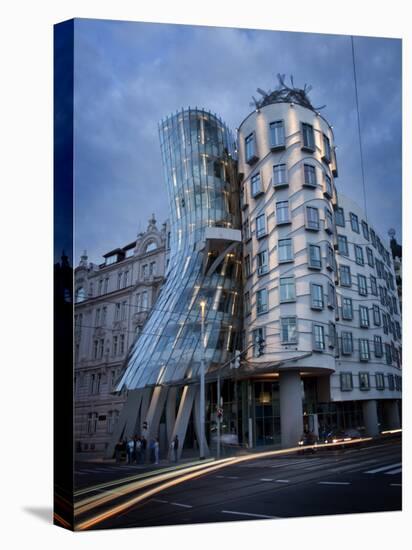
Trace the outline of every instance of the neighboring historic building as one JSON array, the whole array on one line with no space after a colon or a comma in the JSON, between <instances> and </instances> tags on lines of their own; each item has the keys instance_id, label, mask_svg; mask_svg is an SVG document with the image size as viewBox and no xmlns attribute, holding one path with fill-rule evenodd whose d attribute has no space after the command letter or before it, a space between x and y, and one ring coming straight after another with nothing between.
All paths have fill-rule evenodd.
<instances>
[{"instance_id":1,"label":"neighboring historic building","mask_svg":"<svg viewBox=\"0 0 412 550\"><path fill-rule=\"evenodd\" d=\"M129 349L139 335L144 336L143 326L152 308L163 280L167 258L167 238L166 223L159 231L154 216L150 219L146 232L138 234L137 239L125 246L106 253L102 265L88 264L86 252L82 256L79 266L75 269L75 331L74 335L75 349L74 393L75 405L75 448L77 457L102 456L113 433L126 397L126 393L113 393Z\"/></svg>"},{"instance_id":2,"label":"neighboring historic building","mask_svg":"<svg viewBox=\"0 0 412 550\"><path fill-rule=\"evenodd\" d=\"M401 311L402 311L402 247L397 241L395 237L395 230L390 229L388 233L390 237L390 246L393 259L397 288Z\"/></svg>"}]
</instances>

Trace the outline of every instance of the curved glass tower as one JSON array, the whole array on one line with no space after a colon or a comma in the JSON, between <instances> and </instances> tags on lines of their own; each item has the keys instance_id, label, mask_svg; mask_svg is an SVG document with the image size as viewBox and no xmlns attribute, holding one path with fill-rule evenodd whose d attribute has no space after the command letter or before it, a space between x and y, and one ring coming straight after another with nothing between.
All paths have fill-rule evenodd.
<instances>
[{"instance_id":1,"label":"curved glass tower","mask_svg":"<svg viewBox=\"0 0 412 550\"><path fill-rule=\"evenodd\" d=\"M171 232L171 251L166 280L143 332L131 348L126 368L117 389L135 389L162 384L182 384L198 376L203 349L201 338L201 302L205 302L205 357L207 371L227 360L235 348L240 331L241 305L241 242L238 188L232 136L225 124L215 115L200 109L181 110L160 123L159 128L164 174L169 196Z\"/></svg>"}]
</instances>

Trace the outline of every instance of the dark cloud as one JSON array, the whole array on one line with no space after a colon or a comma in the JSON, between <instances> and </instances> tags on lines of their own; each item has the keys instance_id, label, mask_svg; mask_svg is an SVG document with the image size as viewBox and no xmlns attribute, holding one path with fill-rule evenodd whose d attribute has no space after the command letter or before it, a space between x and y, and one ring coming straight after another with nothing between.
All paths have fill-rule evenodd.
<instances>
[{"instance_id":1,"label":"dark cloud","mask_svg":"<svg viewBox=\"0 0 412 550\"><path fill-rule=\"evenodd\" d=\"M258 86L268 90L276 85L276 73L294 74L295 85L312 84L311 101L316 105L328 104L322 113L333 124L338 151L339 170L338 189L358 201L362 190L352 58L350 37L315 34L90 20L75 20L75 99L76 249L77 257L83 248L88 248L90 260L99 261L101 254L133 239L137 231L144 228L152 211L160 222L168 217L168 209L160 158L157 125L162 118L182 107L203 107L219 114L233 130L251 110L249 104ZM355 37L355 48L369 219L385 237L389 227L394 227L401 238L401 40Z\"/></svg>"}]
</instances>

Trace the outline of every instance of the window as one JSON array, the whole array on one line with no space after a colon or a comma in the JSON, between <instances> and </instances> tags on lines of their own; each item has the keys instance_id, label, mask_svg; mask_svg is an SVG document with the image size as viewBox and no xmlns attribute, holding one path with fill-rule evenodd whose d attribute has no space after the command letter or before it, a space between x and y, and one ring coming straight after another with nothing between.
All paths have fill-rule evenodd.
<instances>
[{"instance_id":1,"label":"window","mask_svg":"<svg viewBox=\"0 0 412 550\"><path fill-rule=\"evenodd\" d=\"M375 326L380 326L381 324L381 322L380 309L378 305L374 304L373 307L373 321Z\"/></svg>"},{"instance_id":2,"label":"window","mask_svg":"<svg viewBox=\"0 0 412 550\"><path fill-rule=\"evenodd\" d=\"M362 391L366 391L370 389L370 386L369 373L361 372L359 374L359 389Z\"/></svg>"},{"instance_id":3,"label":"window","mask_svg":"<svg viewBox=\"0 0 412 550\"><path fill-rule=\"evenodd\" d=\"M270 133L270 145L271 149L279 149L285 147L285 134L284 121L280 120L270 123L269 127Z\"/></svg>"},{"instance_id":4,"label":"window","mask_svg":"<svg viewBox=\"0 0 412 550\"><path fill-rule=\"evenodd\" d=\"M358 245L354 245L355 253L355 260L358 265L364 265L364 260L363 251L362 247Z\"/></svg>"},{"instance_id":5,"label":"window","mask_svg":"<svg viewBox=\"0 0 412 550\"><path fill-rule=\"evenodd\" d=\"M328 270L333 271L335 270L335 259L333 247L328 243L326 243L326 266Z\"/></svg>"},{"instance_id":6,"label":"window","mask_svg":"<svg viewBox=\"0 0 412 550\"><path fill-rule=\"evenodd\" d=\"M358 216L351 212L350 215L350 220L352 231L358 233L360 232L359 227L359 225Z\"/></svg>"},{"instance_id":7,"label":"window","mask_svg":"<svg viewBox=\"0 0 412 550\"><path fill-rule=\"evenodd\" d=\"M87 433L92 434L92 433L96 433L97 427L98 414L95 412L90 412L92 413L88 413L87 422Z\"/></svg>"},{"instance_id":8,"label":"window","mask_svg":"<svg viewBox=\"0 0 412 550\"><path fill-rule=\"evenodd\" d=\"M251 194L254 198L255 197L259 195L263 192L263 190L261 186L261 180L260 173L257 173L251 177Z\"/></svg>"},{"instance_id":9,"label":"window","mask_svg":"<svg viewBox=\"0 0 412 550\"><path fill-rule=\"evenodd\" d=\"M101 358L103 357L104 349L104 339L100 339L99 344L99 358Z\"/></svg>"},{"instance_id":10,"label":"window","mask_svg":"<svg viewBox=\"0 0 412 550\"><path fill-rule=\"evenodd\" d=\"M401 386L402 378L399 376L395 375L395 386L397 391L401 391L402 387Z\"/></svg>"},{"instance_id":11,"label":"window","mask_svg":"<svg viewBox=\"0 0 412 550\"><path fill-rule=\"evenodd\" d=\"M335 309L336 303L336 295L335 288L333 284L329 282L328 285L328 307L332 309Z\"/></svg>"},{"instance_id":12,"label":"window","mask_svg":"<svg viewBox=\"0 0 412 550\"><path fill-rule=\"evenodd\" d=\"M109 278L105 278L104 283L104 292L105 294L108 293L108 288Z\"/></svg>"},{"instance_id":13,"label":"window","mask_svg":"<svg viewBox=\"0 0 412 550\"><path fill-rule=\"evenodd\" d=\"M151 262L149 266L149 275L154 277L156 274L156 262Z\"/></svg>"},{"instance_id":14,"label":"window","mask_svg":"<svg viewBox=\"0 0 412 550\"><path fill-rule=\"evenodd\" d=\"M93 358L96 359L97 359L98 355L98 340L94 340L93 345Z\"/></svg>"},{"instance_id":15,"label":"window","mask_svg":"<svg viewBox=\"0 0 412 550\"><path fill-rule=\"evenodd\" d=\"M289 217L289 205L288 201L281 201L276 203L276 209L277 225L281 224L285 224L290 222Z\"/></svg>"},{"instance_id":16,"label":"window","mask_svg":"<svg viewBox=\"0 0 412 550\"><path fill-rule=\"evenodd\" d=\"M245 139L245 151L246 163L251 164L253 164L258 158L256 154L255 135L254 133L250 133Z\"/></svg>"},{"instance_id":17,"label":"window","mask_svg":"<svg viewBox=\"0 0 412 550\"><path fill-rule=\"evenodd\" d=\"M388 374L388 388L390 391L394 391L395 387L394 380L394 375L392 374Z\"/></svg>"},{"instance_id":18,"label":"window","mask_svg":"<svg viewBox=\"0 0 412 550\"><path fill-rule=\"evenodd\" d=\"M401 339L401 330L400 323L397 321L395 321L396 333L397 338L400 339Z\"/></svg>"},{"instance_id":19,"label":"window","mask_svg":"<svg viewBox=\"0 0 412 550\"><path fill-rule=\"evenodd\" d=\"M313 348L314 351L323 351L325 348L325 342L324 329L323 325L316 324L312 325Z\"/></svg>"},{"instance_id":20,"label":"window","mask_svg":"<svg viewBox=\"0 0 412 550\"><path fill-rule=\"evenodd\" d=\"M127 301L123 301L121 305L121 320L125 320L126 319L126 315Z\"/></svg>"},{"instance_id":21,"label":"window","mask_svg":"<svg viewBox=\"0 0 412 550\"><path fill-rule=\"evenodd\" d=\"M102 309L101 321L101 325L105 327L107 315L107 306L104 306Z\"/></svg>"},{"instance_id":22,"label":"window","mask_svg":"<svg viewBox=\"0 0 412 550\"><path fill-rule=\"evenodd\" d=\"M398 314L398 310L396 297L394 295L392 298L392 302L393 310L394 314Z\"/></svg>"},{"instance_id":23,"label":"window","mask_svg":"<svg viewBox=\"0 0 412 550\"><path fill-rule=\"evenodd\" d=\"M330 163L331 161L331 151L329 138L324 134L323 135L323 153L322 158L325 162Z\"/></svg>"},{"instance_id":24,"label":"window","mask_svg":"<svg viewBox=\"0 0 412 550\"><path fill-rule=\"evenodd\" d=\"M267 273L268 269L268 259L267 250L264 250L257 254L257 274L260 275Z\"/></svg>"},{"instance_id":25,"label":"window","mask_svg":"<svg viewBox=\"0 0 412 550\"><path fill-rule=\"evenodd\" d=\"M142 293L141 302L142 311L144 312L148 311L148 305L149 307L148 298L148 293L147 291L143 291Z\"/></svg>"},{"instance_id":26,"label":"window","mask_svg":"<svg viewBox=\"0 0 412 550\"><path fill-rule=\"evenodd\" d=\"M373 268L374 266L374 258L372 249L368 247L366 247L367 261L369 266Z\"/></svg>"},{"instance_id":27,"label":"window","mask_svg":"<svg viewBox=\"0 0 412 550\"><path fill-rule=\"evenodd\" d=\"M98 294L99 296L102 295L103 281L104 280L100 280L98 284Z\"/></svg>"},{"instance_id":28,"label":"window","mask_svg":"<svg viewBox=\"0 0 412 550\"><path fill-rule=\"evenodd\" d=\"M100 319L101 309L99 308L97 308L95 314L95 325L96 327L100 326Z\"/></svg>"},{"instance_id":29,"label":"window","mask_svg":"<svg viewBox=\"0 0 412 550\"><path fill-rule=\"evenodd\" d=\"M311 309L322 310L324 307L324 301L323 286L318 284L312 283L310 283L311 305Z\"/></svg>"},{"instance_id":30,"label":"window","mask_svg":"<svg viewBox=\"0 0 412 550\"><path fill-rule=\"evenodd\" d=\"M250 231L250 227L249 218L246 218L246 219L242 226L243 232L243 240L246 241L250 239L251 238Z\"/></svg>"},{"instance_id":31,"label":"window","mask_svg":"<svg viewBox=\"0 0 412 550\"><path fill-rule=\"evenodd\" d=\"M372 244L376 249L377 244L376 241L376 235L375 233L371 228L370 232L370 236Z\"/></svg>"},{"instance_id":32,"label":"window","mask_svg":"<svg viewBox=\"0 0 412 550\"><path fill-rule=\"evenodd\" d=\"M115 306L115 311L114 320L116 321L120 320L121 303L116 303Z\"/></svg>"},{"instance_id":33,"label":"window","mask_svg":"<svg viewBox=\"0 0 412 550\"><path fill-rule=\"evenodd\" d=\"M316 170L315 166L308 164L304 164L304 184L305 186L316 187L317 183L316 174Z\"/></svg>"},{"instance_id":34,"label":"window","mask_svg":"<svg viewBox=\"0 0 412 550\"><path fill-rule=\"evenodd\" d=\"M359 295L363 296L367 296L368 293L367 288L367 281L366 277L360 274L357 275L358 281L358 291Z\"/></svg>"},{"instance_id":35,"label":"window","mask_svg":"<svg viewBox=\"0 0 412 550\"><path fill-rule=\"evenodd\" d=\"M113 356L116 356L118 352L118 336L113 336L112 347L112 352Z\"/></svg>"},{"instance_id":36,"label":"window","mask_svg":"<svg viewBox=\"0 0 412 550\"><path fill-rule=\"evenodd\" d=\"M306 228L309 230L319 231L319 213L318 208L307 206L306 207Z\"/></svg>"},{"instance_id":37,"label":"window","mask_svg":"<svg viewBox=\"0 0 412 550\"><path fill-rule=\"evenodd\" d=\"M121 287L121 283L123 274L121 272L117 274L117 289L120 289Z\"/></svg>"},{"instance_id":38,"label":"window","mask_svg":"<svg viewBox=\"0 0 412 550\"><path fill-rule=\"evenodd\" d=\"M363 235L365 239L369 241L369 230L368 225L363 219L361 223Z\"/></svg>"},{"instance_id":39,"label":"window","mask_svg":"<svg viewBox=\"0 0 412 550\"><path fill-rule=\"evenodd\" d=\"M123 333L121 336L120 334L119 349L119 353L122 354L124 353L125 349L125 336Z\"/></svg>"},{"instance_id":40,"label":"window","mask_svg":"<svg viewBox=\"0 0 412 550\"><path fill-rule=\"evenodd\" d=\"M265 214L262 214L256 217L256 236L258 239L266 235L266 223Z\"/></svg>"},{"instance_id":41,"label":"window","mask_svg":"<svg viewBox=\"0 0 412 550\"><path fill-rule=\"evenodd\" d=\"M128 283L128 279L129 271L125 271L123 275L123 286L124 288L127 287Z\"/></svg>"},{"instance_id":42,"label":"window","mask_svg":"<svg viewBox=\"0 0 412 550\"><path fill-rule=\"evenodd\" d=\"M387 316L383 311L382 314L382 321L384 334L388 334L388 320Z\"/></svg>"},{"instance_id":43,"label":"window","mask_svg":"<svg viewBox=\"0 0 412 550\"><path fill-rule=\"evenodd\" d=\"M325 231L330 234L333 234L334 230L333 215L331 211L327 208L324 209L325 223Z\"/></svg>"},{"instance_id":44,"label":"window","mask_svg":"<svg viewBox=\"0 0 412 550\"><path fill-rule=\"evenodd\" d=\"M262 355L261 348L262 350L265 340L265 327L261 327L254 329L252 334L253 338L253 355L254 357L258 357Z\"/></svg>"},{"instance_id":45,"label":"window","mask_svg":"<svg viewBox=\"0 0 412 550\"><path fill-rule=\"evenodd\" d=\"M353 352L353 340L352 333L350 332L342 332L341 336L342 344L342 355L351 355Z\"/></svg>"},{"instance_id":46,"label":"window","mask_svg":"<svg viewBox=\"0 0 412 550\"><path fill-rule=\"evenodd\" d=\"M295 281L294 277L284 277L280 279L280 303L286 302L290 302L295 301Z\"/></svg>"},{"instance_id":47,"label":"window","mask_svg":"<svg viewBox=\"0 0 412 550\"><path fill-rule=\"evenodd\" d=\"M105 265L109 265L113 264L117 262L117 256L116 254L108 257L106 257L105 264Z\"/></svg>"},{"instance_id":48,"label":"window","mask_svg":"<svg viewBox=\"0 0 412 550\"><path fill-rule=\"evenodd\" d=\"M115 427L118 421L119 413L119 411L115 410L114 411L110 411L108 412L107 421L107 433L111 434L112 433L113 433Z\"/></svg>"},{"instance_id":49,"label":"window","mask_svg":"<svg viewBox=\"0 0 412 550\"><path fill-rule=\"evenodd\" d=\"M297 343L297 334L296 317L282 317L280 321L281 323L281 343L286 344Z\"/></svg>"},{"instance_id":50,"label":"window","mask_svg":"<svg viewBox=\"0 0 412 550\"><path fill-rule=\"evenodd\" d=\"M279 164L273 166L273 186L275 187L279 187L283 186L288 185L288 180L287 169L286 164Z\"/></svg>"},{"instance_id":51,"label":"window","mask_svg":"<svg viewBox=\"0 0 412 550\"><path fill-rule=\"evenodd\" d=\"M353 318L353 310L352 299L347 297L343 297L342 300L342 319L345 320L352 320Z\"/></svg>"},{"instance_id":52,"label":"window","mask_svg":"<svg viewBox=\"0 0 412 550\"><path fill-rule=\"evenodd\" d=\"M377 286L377 282L376 278L372 275L370 275L371 293L373 295L377 296L378 294Z\"/></svg>"},{"instance_id":53,"label":"window","mask_svg":"<svg viewBox=\"0 0 412 550\"><path fill-rule=\"evenodd\" d=\"M258 290L256 293L256 305L257 313L258 315L267 312L268 309L267 290L265 287L264 289Z\"/></svg>"},{"instance_id":54,"label":"window","mask_svg":"<svg viewBox=\"0 0 412 550\"><path fill-rule=\"evenodd\" d=\"M78 303L82 302L86 300L86 293L84 288L82 287L78 287L80 288L77 288L75 296L76 296L76 300L75 298L76 303Z\"/></svg>"},{"instance_id":55,"label":"window","mask_svg":"<svg viewBox=\"0 0 412 550\"><path fill-rule=\"evenodd\" d=\"M324 195L328 197L328 198L332 198L333 195L331 178L326 174L324 174Z\"/></svg>"},{"instance_id":56,"label":"window","mask_svg":"<svg viewBox=\"0 0 412 550\"><path fill-rule=\"evenodd\" d=\"M310 125L306 123L302 123L302 141L303 143L302 148L308 150L312 152L315 150L315 144L313 127Z\"/></svg>"},{"instance_id":57,"label":"window","mask_svg":"<svg viewBox=\"0 0 412 550\"><path fill-rule=\"evenodd\" d=\"M337 226L345 227L344 209L341 207L337 207L335 213L335 222Z\"/></svg>"},{"instance_id":58,"label":"window","mask_svg":"<svg viewBox=\"0 0 412 550\"><path fill-rule=\"evenodd\" d=\"M378 390L384 390L385 388L385 384L384 377L383 373L377 373L375 374L376 388Z\"/></svg>"},{"instance_id":59,"label":"window","mask_svg":"<svg viewBox=\"0 0 412 550\"><path fill-rule=\"evenodd\" d=\"M370 357L369 350L369 343L367 339L359 339L359 353L360 361L369 361L369 355Z\"/></svg>"},{"instance_id":60,"label":"window","mask_svg":"<svg viewBox=\"0 0 412 550\"><path fill-rule=\"evenodd\" d=\"M250 296L249 292L246 292L244 298L244 312L245 316L249 315L251 312Z\"/></svg>"},{"instance_id":61,"label":"window","mask_svg":"<svg viewBox=\"0 0 412 550\"><path fill-rule=\"evenodd\" d=\"M333 348L335 347L336 339L336 328L335 323L331 322L329 322L328 325L328 344L329 348Z\"/></svg>"},{"instance_id":62,"label":"window","mask_svg":"<svg viewBox=\"0 0 412 550\"><path fill-rule=\"evenodd\" d=\"M341 372L340 375L340 383L341 391L351 391L353 388L353 380L352 373L346 372Z\"/></svg>"},{"instance_id":63,"label":"window","mask_svg":"<svg viewBox=\"0 0 412 550\"><path fill-rule=\"evenodd\" d=\"M248 278L251 274L251 268L250 255L247 255L244 260L245 277Z\"/></svg>"},{"instance_id":64,"label":"window","mask_svg":"<svg viewBox=\"0 0 412 550\"><path fill-rule=\"evenodd\" d=\"M312 269L321 269L322 265L321 256L321 251L320 246L311 244L308 247L308 267Z\"/></svg>"},{"instance_id":65,"label":"window","mask_svg":"<svg viewBox=\"0 0 412 550\"><path fill-rule=\"evenodd\" d=\"M343 235L339 235L337 236L338 250L340 254L345 256L349 256L347 237Z\"/></svg>"},{"instance_id":66,"label":"window","mask_svg":"<svg viewBox=\"0 0 412 550\"><path fill-rule=\"evenodd\" d=\"M142 272L142 279L144 280L148 278L148 266L147 264L143 264L141 272Z\"/></svg>"},{"instance_id":67,"label":"window","mask_svg":"<svg viewBox=\"0 0 412 550\"><path fill-rule=\"evenodd\" d=\"M343 286L350 287L352 283L351 282L351 275L350 266L341 265L339 268L340 276L340 282L341 286Z\"/></svg>"},{"instance_id":68,"label":"window","mask_svg":"<svg viewBox=\"0 0 412 550\"><path fill-rule=\"evenodd\" d=\"M386 363L389 365L393 364L392 363L392 358L391 347L389 344L385 343L385 355Z\"/></svg>"},{"instance_id":69,"label":"window","mask_svg":"<svg viewBox=\"0 0 412 550\"><path fill-rule=\"evenodd\" d=\"M375 357L379 358L383 356L383 350L382 339L380 335L374 335L374 351Z\"/></svg>"},{"instance_id":70,"label":"window","mask_svg":"<svg viewBox=\"0 0 412 550\"><path fill-rule=\"evenodd\" d=\"M360 305L359 308L359 319L360 327L363 328L368 328L369 326L369 312L368 307Z\"/></svg>"},{"instance_id":71,"label":"window","mask_svg":"<svg viewBox=\"0 0 412 550\"><path fill-rule=\"evenodd\" d=\"M292 239L288 238L290 239L282 239L278 241L278 259L279 263L281 263L293 261Z\"/></svg>"}]
</instances>

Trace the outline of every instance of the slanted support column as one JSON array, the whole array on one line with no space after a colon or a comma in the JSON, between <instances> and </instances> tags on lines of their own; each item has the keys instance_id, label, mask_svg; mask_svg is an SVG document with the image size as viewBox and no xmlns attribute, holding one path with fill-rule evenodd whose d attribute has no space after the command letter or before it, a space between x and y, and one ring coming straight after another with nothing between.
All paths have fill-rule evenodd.
<instances>
[{"instance_id":1,"label":"slanted support column","mask_svg":"<svg viewBox=\"0 0 412 550\"><path fill-rule=\"evenodd\" d=\"M149 407L145 419L148 425L147 435L147 439L155 438L159 436L159 427L160 419L162 415L164 408L167 396L168 388L163 386L156 386L153 391Z\"/></svg>"},{"instance_id":2,"label":"slanted support column","mask_svg":"<svg viewBox=\"0 0 412 550\"><path fill-rule=\"evenodd\" d=\"M379 434L379 430L377 410L377 404L376 400L368 400L363 402L363 415L365 427L366 429L367 435L372 437Z\"/></svg>"},{"instance_id":3,"label":"slanted support column","mask_svg":"<svg viewBox=\"0 0 412 550\"><path fill-rule=\"evenodd\" d=\"M196 394L194 406L194 420L195 420L194 424L196 436L199 448L200 448L200 393L199 389ZM210 455L206 437L206 432L204 435L203 447L204 451L204 455L207 459Z\"/></svg>"},{"instance_id":4,"label":"slanted support column","mask_svg":"<svg viewBox=\"0 0 412 550\"><path fill-rule=\"evenodd\" d=\"M281 443L283 448L294 447L296 446L303 432L303 418L302 395L302 387L300 373L297 371L281 371L279 375L280 418L281 424Z\"/></svg>"},{"instance_id":5,"label":"slanted support column","mask_svg":"<svg viewBox=\"0 0 412 550\"><path fill-rule=\"evenodd\" d=\"M184 386L181 398L178 411L172 433L171 440L177 435L179 441L178 458L180 458L186 434L188 424L193 407L195 394L197 389L196 385ZM169 448L169 458L173 460L173 453Z\"/></svg>"},{"instance_id":6,"label":"slanted support column","mask_svg":"<svg viewBox=\"0 0 412 550\"><path fill-rule=\"evenodd\" d=\"M385 402L384 406L386 410L387 420L389 429L396 429L400 428L400 424L399 407L397 400L390 400Z\"/></svg>"},{"instance_id":7,"label":"slanted support column","mask_svg":"<svg viewBox=\"0 0 412 550\"><path fill-rule=\"evenodd\" d=\"M173 430L176 419L176 409L177 393L178 389L175 385L169 388L166 406L166 421L167 441L169 446L172 439Z\"/></svg>"}]
</instances>

